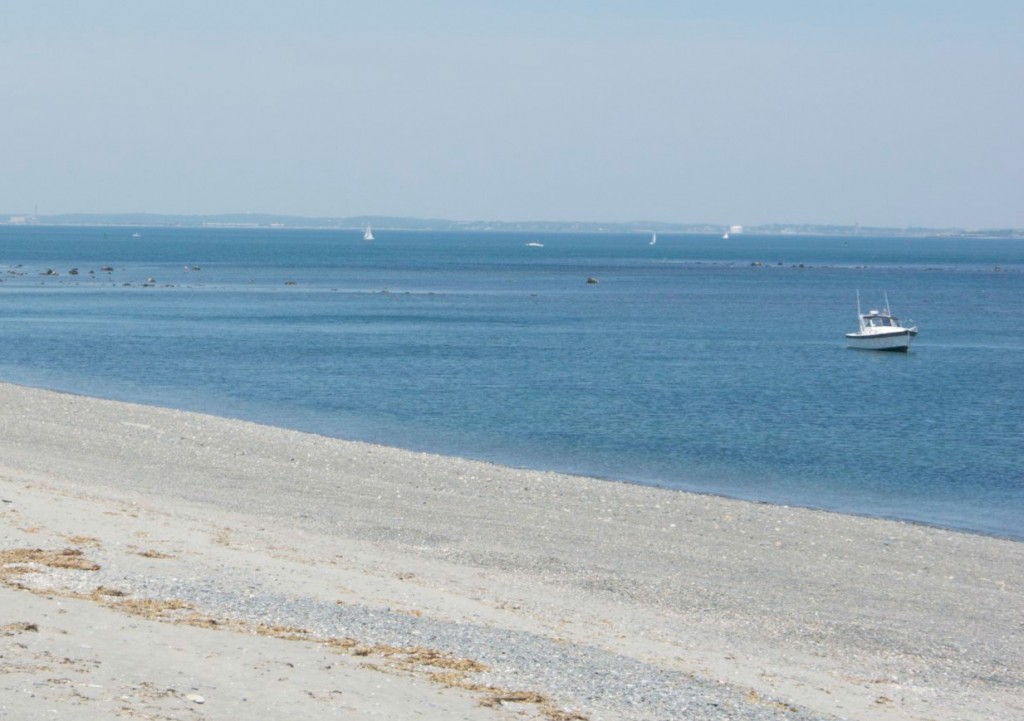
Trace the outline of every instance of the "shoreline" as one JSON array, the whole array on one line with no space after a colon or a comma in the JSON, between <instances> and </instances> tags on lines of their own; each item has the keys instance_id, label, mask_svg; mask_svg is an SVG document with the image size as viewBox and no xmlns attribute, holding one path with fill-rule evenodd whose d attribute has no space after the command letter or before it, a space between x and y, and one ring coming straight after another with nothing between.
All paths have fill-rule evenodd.
<instances>
[{"instance_id":1,"label":"shoreline","mask_svg":"<svg viewBox=\"0 0 1024 721\"><path fill-rule=\"evenodd\" d=\"M99 569L56 568L38 559L29 571L3 575L4 624L36 624L40 641L59 615L135 619L123 632L142 646L186 622L201 653L225 646L276 643L291 648L294 683L272 693L228 651L193 685L210 690L181 692L160 712L184 719L198 707L187 695L203 695L202 718L228 718L246 708L217 679L231 677L234 688L260 689L271 714L311 702L310 717L331 702L356 695L373 709L367 690L383 676L401 687L406 705L443 696L448 705L435 718L498 718L522 711L538 718L653 719L684 713L693 718L1012 719L1024 714L1018 691L1024 684L1024 543L924 525L521 469L335 439L218 417L0 384L0 482L5 551L73 548ZM347 637L362 645L362 662L380 667L364 678L347 664L348 691L310 701L295 688L324 681L308 666ZM72 703L27 672L0 676L0 706L42 716L43 703ZM189 603L136 620L125 599ZM440 668L384 652L384 648L429 648ZM169 672L156 657L141 669L161 679ZM292 628L292 638L252 632L262 626ZM100 708L110 700L98 691L83 707ZM109 651L95 661L100 669L117 666ZM18 683L37 688L34 698L21 693ZM18 631L18 640L31 646L32 632ZM509 690L502 702L484 688ZM216 623L203 628L189 612Z\"/></svg>"},{"instance_id":2,"label":"shoreline","mask_svg":"<svg viewBox=\"0 0 1024 721\"><path fill-rule=\"evenodd\" d=\"M937 530L1024 543L1024 535L983 530L891 515L875 514L809 505L798 502L782 502L704 490L674 487L665 483L599 475L593 475L526 465L512 465L498 461L443 453L375 442L323 435L315 431L278 426L259 420L252 420L238 416L223 416L199 410L186 410L167 405L160 405L124 400L114 400L79 392L0 381L0 386L7 385L14 387L81 398L192 414L242 423L251 423L257 426L324 438L341 442L371 446L403 453L421 454L441 458L450 458L528 473L550 473L565 477L600 481L606 483L654 489L666 492L708 497L781 508L797 508L824 513L831 513L846 517L870 519L915 525Z\"/></svg>"}]
</instances>

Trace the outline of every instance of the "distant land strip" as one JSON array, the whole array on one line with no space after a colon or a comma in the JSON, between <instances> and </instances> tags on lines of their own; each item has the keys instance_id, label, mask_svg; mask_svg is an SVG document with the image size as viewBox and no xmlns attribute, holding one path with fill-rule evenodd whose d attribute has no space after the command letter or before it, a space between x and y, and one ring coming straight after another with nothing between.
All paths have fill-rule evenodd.
<instances>
[{"instance_id":1,"label":"distant land strip","mask_svg":"<svg viewBox=\"0 0 1024 721\"><path fill-rule=\"evenodd\" d=\"M658 221L601 222L593 221L460 221L440 219L382 216L320 217L252 213L192 215L138 213L110 214L77 213L46 215L0 214L0 225L26 226L31 225L155 227L285 228L292 229L361 229L368 225L376 229L439 231L469 231L575 233L646 233L719 234L729 230L733 233L740 232L739 227L710 223L677 223ZM992 238L999 237L1024 239L1024 229L1012 228L967 229L957 228L893 227L793 223L743 226L741 232L757 235L786 235L925 237L938 236Z\"/></svg>"}]
</instances>

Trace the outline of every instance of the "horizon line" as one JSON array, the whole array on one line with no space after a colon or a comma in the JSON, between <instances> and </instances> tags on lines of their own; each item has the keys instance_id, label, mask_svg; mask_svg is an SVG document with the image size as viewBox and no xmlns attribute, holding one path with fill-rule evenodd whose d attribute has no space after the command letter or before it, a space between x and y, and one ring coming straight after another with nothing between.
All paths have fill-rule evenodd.
<instances>
[{"instance_id":1,"label":"horizon line","mask_svg":"<svg viewBox=\"0 0 1024 721\"><path fill-rule=\"evenodd\" d=\"M618 221L590 220L455 220L446 218L391 215L318 216L278 213L250 212L191 213L124 212L113 213L70 212L49 214L23 213L0 213L0 225L15 226L42 225L195 225L199 227L210 224L243 227L335 227L339 228L360 227L370 224L391 223L393 229L413 230L458 229L507 229L588 230L597 232L612 230L642 230L672 232L754 232L761 230L804 232L832 230L848 233L871 233L878 232L962 234L994 233L1024 234L1024 229L1013 227L981 227L972 229L956 226L882 226L842 223L778 222L745 225L707 222L638 220Z\"/></svg>"}]
</instances>

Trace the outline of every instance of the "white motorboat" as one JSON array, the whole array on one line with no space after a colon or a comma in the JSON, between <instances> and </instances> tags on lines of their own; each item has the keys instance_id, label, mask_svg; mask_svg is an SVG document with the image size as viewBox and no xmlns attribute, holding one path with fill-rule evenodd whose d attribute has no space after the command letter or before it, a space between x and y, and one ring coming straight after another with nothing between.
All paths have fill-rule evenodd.
<instances>
[{"instance_id":1,"label":"white motorboat","mask_svg":"<svg viewBox=\"0 0 1024 721\"><path fill-rule=\"evenodd\" d=\"M369 225L368 225L365 230L363 237L363 239L368 241L375 240L371 229Z\"/></svg>"},{"instance_id":2,"label":"white motorboat","mask_svg":"<svg viewBox=\"0 0 1024 721\"><path fill-rule=\"evenodd\" d=\"M912 338L918 334L918 328L914 325L903 326L897 317L892 316L886 293L885 300L885 310L881 312L872 308L866 314L861 311L858 291L857 306L859 328L857 332L846 334L848 347L858 349L903 352L909 351Z\"/></svg>"}]
</instances>

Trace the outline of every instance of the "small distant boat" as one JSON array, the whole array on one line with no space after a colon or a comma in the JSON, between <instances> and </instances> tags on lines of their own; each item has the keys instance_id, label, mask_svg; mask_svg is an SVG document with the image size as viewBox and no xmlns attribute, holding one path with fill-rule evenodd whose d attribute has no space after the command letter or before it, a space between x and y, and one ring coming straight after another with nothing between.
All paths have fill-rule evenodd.
<instances>
[{"instance_id":1,"label":"small distant boat","mask_svg":"<svg viewBox=\"0 0 1024 721\"><path fill-rule=\"evenodd\" d=\"M363 235L363 239L368 241L375 240L370 226L368 224Z\"/></svg>"},{"instance_id":2,"label":"small distant boat","mask_svg":"<svg viewBox=\"0 0 1024 721\"><path fill-rule=\"evenodd\" d=\"M655 245L657 241L656 233L652 233L652 236L649 245Z\"/></svg>"},{"instance_id":3,"label":"small distant boat","mask_svg":"<svg viewBox=\"0 0 1024 721\"><path fill-rule=\"evenodd\" d=\"M141 238L141 234L137 232L136 232L132 234L133 239L134 238Z\"/></svg>"},{"instance_id":4,"label":"small distant boat","mask_svg":"<svg viewBox=\"0 0 1024 721\"><path fill-rule=\"evenodd\" d=\"M722 235L722 239L726 240L729 239L730 236L728 231Z\"/></svg>"},{"instance_id":5,"label":"small distant boat","mask_svg":"<svg viewBox=\"0 0 1024 721\"><path fill-rule=\"evenodd\" d=\"M857 297L857 308L859 327L857 332L846 334L848 347L858 349L903 352L909 351L911 341L918 333L917 326L903 326L896 317L892 316L886 293L884 313L874 309L861 313L859 291Z\"/></svg>"},{"instance_id":6,"label":"small distant boat","mask_svg":"<svg viewBox=\"0 0 1024 721\"><path fill-rule=\"evenodd\" d=\"M544 247L543 243L538 242L534 241L526 244L527 247L539 247L537 248Z\"/></svg>"}]
</instances>

